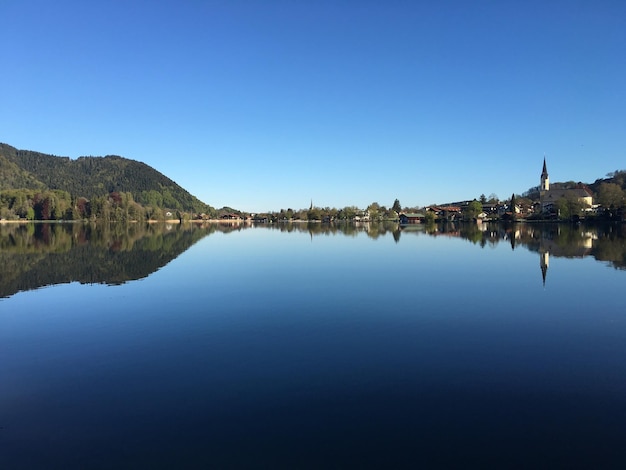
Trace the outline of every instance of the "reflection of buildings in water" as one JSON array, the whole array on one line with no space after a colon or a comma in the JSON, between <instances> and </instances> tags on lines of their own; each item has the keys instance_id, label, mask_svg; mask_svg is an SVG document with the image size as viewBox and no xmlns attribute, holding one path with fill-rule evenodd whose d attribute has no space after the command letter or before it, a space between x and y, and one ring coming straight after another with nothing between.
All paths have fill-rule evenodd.
<instances>
[{"instance_id":1,"label":"reflection of buildings in water","mask_svg":"<svg viewBox=\"0 0 626 470\"><path fill-rule=\"evenodd\" d=\"M585 247L590 249L593 248L593 241L598 239L598 237L597 233L593 232L585 232L580 234L583 239L583 243Z\"/></svg>"},{"instance_id":2,"label":"reflection of buildings in water","mask_svg":"<svg viewBox=\"0 0 626 470\"><path fill-rule=\"evenodd\" d=\"M549 232L542 232L539 245L540 265L542 276L542 281L545 288L546 277L549 266L550 254L556 257L575 258L583 258L591 253L593 246L593 240L597 240L597 234L590 232L580 232L580 240L568 240L567 243L559 243L557 236L560 234L560 226L555 233Z\"/></svg>"}]
</instances>

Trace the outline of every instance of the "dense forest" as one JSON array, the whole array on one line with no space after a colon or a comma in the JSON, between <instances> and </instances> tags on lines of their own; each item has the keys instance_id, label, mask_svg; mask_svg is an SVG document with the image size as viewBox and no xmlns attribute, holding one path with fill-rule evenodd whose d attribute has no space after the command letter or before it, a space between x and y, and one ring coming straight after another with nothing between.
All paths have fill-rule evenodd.
<instances>
[{"instance_id":1,"label":"dense forest","mask_svg":"<svg viewBox=\"0 0 626 470\"><path fill-rule=\"evenodd\" d=\"M184 214L204 214L210 217L216 214L215 209L199 200L170 179L144 163L117 156L93 157L81 157L75 160L31 151L22 150L0 143L0 218L7 219L24 218L30 220L78 220L83 219L128 220L163 219L168 212L182 218Z\"/></svg>"}]
</instances>

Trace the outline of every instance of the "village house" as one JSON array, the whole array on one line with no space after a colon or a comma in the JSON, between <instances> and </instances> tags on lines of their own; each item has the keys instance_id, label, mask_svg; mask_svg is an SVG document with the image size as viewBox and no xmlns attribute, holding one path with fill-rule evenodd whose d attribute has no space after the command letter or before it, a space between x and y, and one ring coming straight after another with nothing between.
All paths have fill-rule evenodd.
<instances>
[{"instance_id":1,"label":"village house","mask_svg":"<svg viewBox=\"0 0 626 470\"><path fill-rule=\"evenodd\" d=\"M402 225L423 223L425 220L425 215L422 213L399 213L399 220Z\"/></svg>"},{"instance_id":2,"label":"village house","mask_svg":"<svg viewBox=\"0 0 626 470\"><path fill-rule=\"evenodd\" d=\"M462 211L460 206L446 205L448 206L428 206L425 211L434 212L436 219L450 221L461 220L462 216Z\"/></svg>"}]
</instances>

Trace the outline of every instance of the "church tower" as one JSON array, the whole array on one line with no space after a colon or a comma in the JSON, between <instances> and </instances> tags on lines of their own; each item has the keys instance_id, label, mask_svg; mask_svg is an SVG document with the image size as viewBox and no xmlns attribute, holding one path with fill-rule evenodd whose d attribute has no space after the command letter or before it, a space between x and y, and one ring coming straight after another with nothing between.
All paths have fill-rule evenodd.
<instances>
[{"instance_id":1,"label":"church tower","mask_svg":"<svg viewBox=\"0 0 626 470\"><path fill-rule=\"evenodd\" d=\"M545 191L549 191L549 178L547 170L546 161L544 155L543 168L541 175L541 179L540 190L541 192Z\"/></svg>"}]
</instances>

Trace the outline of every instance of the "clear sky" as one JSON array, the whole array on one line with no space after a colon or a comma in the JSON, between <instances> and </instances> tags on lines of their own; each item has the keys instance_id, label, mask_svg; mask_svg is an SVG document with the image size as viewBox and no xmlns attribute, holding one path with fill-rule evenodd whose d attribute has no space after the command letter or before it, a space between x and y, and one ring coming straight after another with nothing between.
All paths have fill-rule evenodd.
<instances>
[{"instance_id":1,"label":"clear sky","mask_svg":"<svg viewBox=\"0 0 626 470\"><path fill-rule=\"evenodd\" d=\"M0 141L19 148L72 157L114 154L145 162L171 178L205 202L216 207L228 206L253 212L308 207L311 201L322 207L366 206L373 201L390 207L396 197L405 207L462 200L496 193L502 200L538 184L545 153L551 181L593 181L617 169L626 169L626 1L578 1L316 1L0 0L0 97Z\"/></svg>"}]
</instances>

